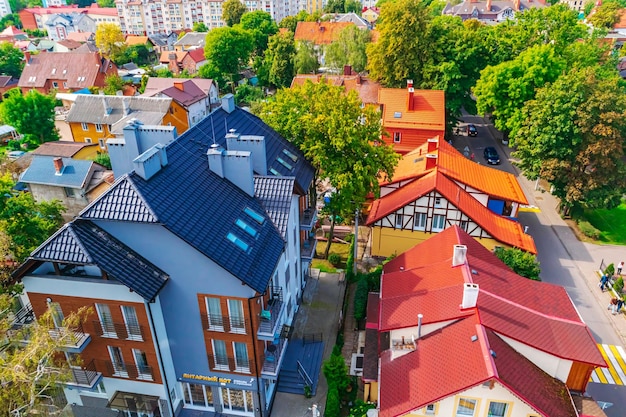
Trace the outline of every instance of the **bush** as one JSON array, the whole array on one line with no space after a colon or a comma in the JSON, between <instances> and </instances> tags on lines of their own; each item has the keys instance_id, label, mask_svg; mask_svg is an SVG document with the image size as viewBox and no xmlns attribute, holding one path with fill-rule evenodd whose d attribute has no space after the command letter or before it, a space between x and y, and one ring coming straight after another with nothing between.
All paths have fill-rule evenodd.
<instances>
[{"instance_id":1,"label":"bush","mask_svg":"<svg viewBox=\"0 0 626 417\"><path fill-rule=\"evenodd\" d=\"M340 255L335 253L332 253L328 255L328 260L330 264L336 267L337 266L341 263L341 259Z\"/></svg>"},{"instance_id":2,"label":"bush","mask_svg":"<svg viewBox=\"0 0 626 417\"><path fill-rule=\"evenodd\" d=\"M507 248L497 247L494 252L497 257L514 271L518 275L534 280L540 281L539 275L540 273L540 266L536 258L536 256L516 248Z\"/></svg>"},{"instance_id":3,"label":"bush","mask_svg":"<svg viewBox=\"0 0 626 417\"><path fill-rule=\"evenodd\" d=\"M596 240L599 239L601 232L592 225L587 221L578 221L578 226L580 230L584 235L588 237Z\"/></svg>"},{"instance_id":4,"label":"bush","mask_svg":"<svg viewBox=\"0 0 626 417\"><path fill-rule=\"evenodd\" d=\"M360 276L357 285L354 301L354 316L355 320L359 321L365 318L366 314L368 294L369 292L369 287L367 278L361 274L357 274Z\"/></svg>"},{"instance_id":5,"label":"bush","mask_svg":"<svg viewBox=\"0 0 626 417\"><path fill-rule=\"evenodd\" d=\"M324 411L324 417L340 417L340 402L339 393L337 388L335 384L329 382L327 399L326 403L326 407Z\"/></svg>"},{"instance_id":6,"label":"bush","mask_svg":"<svg viewBox=\"0 0 626 417\"><path fill-rule=\"evenodd\" d=\"M606 275L610 277L614 275L615 271L615 268L613 262L606 267L606 268L604 272L605 274Z\"/></svg>"},{"instance_id":7,"label":"bush","mask_svg":"<svg viewBox=\"0 0 626 417\"><path fill-rule=\"evenodd\" d=\"M624 286L623 278L620 275L615 281L613 288L618 294L621 294Z\"/></svg>"},{"instance_id":8,"label":"bush","mask_svg":"<svg viewBox=\"0 0 626 417\"><path fill-rule=\"evenodd\" d=\"M341 353L341 348L335 349L338 346L336 345L329 359L323 362L323 373L329 383L329 392L331 383L335 386L338 391L345 391L351 381L348 375L348 369L344 359Z\"/></svg>"},{"instance_id":9,"label":"bush","mask_svg":"<svg viewBox=\"0 0 626 417\"><path fill-rule=\"evenodd\" d=\"M9 150L19 150L21 149L21 145L19 141L15 140L10 140L7 146Z\"/></svg>"},{"instance_id":10,"label":"bush","mask_svg":"<svg viewBox=\"0 0 626 417\"><path fill-rule=\"evenodd\" d=\"M368 410L376 408L375 407L375 405L370 403L365 403L361 400L357 400L355 404L350 410L349 417L366 417L367 413Z\"/></svg>"},{"instance_id":11,"label":"bush","mask_svg":"<svg viewBox=\"0 0 626 417\"><path fill-rule=\"evenodd\" d=\"M351 283L356 281L357 276L354 273L354 261L355 263L354 256L354 241L352 241L350 245L348 256L346 264L346 277L347 281Z\"/></svg>"}]
</instances>

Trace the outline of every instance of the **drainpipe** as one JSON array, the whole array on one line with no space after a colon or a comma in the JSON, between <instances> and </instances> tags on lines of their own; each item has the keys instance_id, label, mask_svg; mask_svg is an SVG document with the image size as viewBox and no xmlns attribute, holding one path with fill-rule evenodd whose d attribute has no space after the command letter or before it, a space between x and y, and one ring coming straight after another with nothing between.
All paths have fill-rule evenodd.
<instances>
[{"instance_id":1,"label":"drainpipe","mask_svg":"<svg viewBox=\"0 0 626 417\"><path fill-rule=\"evenodd\" d=\"M253 341L253 345L254 365L256 377L257 393L259 408L260 415L263 416L264 411L263 408L264 406L261 400L260 385L260 374L258 368L257 353L257 349L256 345L257 339L254 330L251 325L251 330ZM252 324L252 318L253 316L251 306L251 301L260 298L265 294L261 294L248 299L248 306L250 321Z\"/></svg>"},{"instance_id":2,"label":"drainpipe","mask_svg":"<svg viewBox=\"0 0 626 417\"><path fill-rule=\"evenodd\" d=\"M173 404L170 393L171 392L169 386L166 374L165 373L163 363L163 359L159 342L154 323L153 315L151 310L150 303L146 302L146 305L150 322L151 331L154 336L155 343L157 348L159 370L160 370L164 383L166 390L166 395L167 401L170 407L171 416L174 417L175 415Z\"/></svg>"}]
</instances>

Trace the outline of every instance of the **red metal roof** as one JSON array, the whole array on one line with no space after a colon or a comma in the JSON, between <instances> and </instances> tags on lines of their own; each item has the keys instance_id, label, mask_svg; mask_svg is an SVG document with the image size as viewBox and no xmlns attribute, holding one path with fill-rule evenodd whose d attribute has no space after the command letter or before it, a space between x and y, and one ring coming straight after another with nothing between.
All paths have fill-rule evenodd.
<instances>
[{"instance_id":1,"label":"red metal roof","mask_svg":"<svg viewBox=\"0 0 626 417\"><path fill-rule=\"evenodd\" d=\"M521 225L517 222L508 218L495 214L463 189L455 182L436 170L429 173L374 201L365 224L370 225L434 190L435 190L458 209L465 214L496 240L510 246L519 248L533 254L537 253L533 238L529 235L523 232Z\"/></svg>"}]
</instances>

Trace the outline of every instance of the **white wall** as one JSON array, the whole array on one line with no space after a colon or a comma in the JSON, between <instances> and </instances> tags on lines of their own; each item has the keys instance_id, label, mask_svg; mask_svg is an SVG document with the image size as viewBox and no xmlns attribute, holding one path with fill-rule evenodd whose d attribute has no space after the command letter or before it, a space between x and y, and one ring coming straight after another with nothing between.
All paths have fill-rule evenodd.
<instances>
[{"instance_id":1,"label":"white wall","mask_svg":"<svg viewBox=\"0 0 626 417\"><path fill-rule=\"evenodd\" d=\"M22 281L26 292L39 293L77 297L94 298L124 302L129 302L142 303L145 301L138 294L129 290L129 288L117 281L98 279L61 277L54 275L49 278L42 276L25 276Z\"/></svg>"}]
</instances>

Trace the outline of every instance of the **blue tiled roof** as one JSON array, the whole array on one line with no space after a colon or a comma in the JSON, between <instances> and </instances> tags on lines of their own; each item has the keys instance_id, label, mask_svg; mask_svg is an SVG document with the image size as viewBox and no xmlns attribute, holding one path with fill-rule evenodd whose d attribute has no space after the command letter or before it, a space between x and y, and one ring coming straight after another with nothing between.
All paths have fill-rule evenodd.
<instances>
[{"instance_id":1,"label":"blue tiled roof","mask_svg":"<svg viewBox=\"0 0 626 417\"><path fill-rule=\"evenodd\" d=\"M39 261L55 261L71 263L82 265L96 265L113 278L119 281L148 301L153 301L157 294L167 281L168 275L127 246L93 223L86 220L76 219L63 227L31 254L31 259Z\"/></svg>"},{"instance_id":2,"label":"blue tiled roof","mask_svg":"<svg viewBox=\"0 0 626 417\"><path fill-rule=\"evenodd\" d=\"M265 137L268 175L273 175L272 170L282 176L294 176L299 189L304 193L308 192L308 188L313 180L315 172L314 168L305 158L300 150L281 136L258 117L237 107L231 114L220 108L216 110L182 135L191 140L195 140L203 144L206 150L213 142L213 137L223 148L227 149L225 137L227 130L234 129L241 135L256 135ZM285 150L297 157L297 161L289 160L289 155L284 153ZM292 170L279 162L279 158L291 165ZM256 173L262 175L266 173Z\"/></svg>"},{"instance_id":3,"label":"blue tiled roof","mask_svg":"<svg viewBox=\"0 0 626 417\"><path fill-rule=\"evenodd\" d=\"M276 227L280 232L285 240L286 234L290 208L291 204L291 199L293 195L294 178L292 177L255 176L255 196L260 199L266 211L269 215Z\"/></svg>"},{"instance_id":4,"label":"blue tiled roof","mask_svg":"<svg viewBox=\"0 0 626 417\"><path fill-rule=\"evenodd\" d=\"M55 175L54 157L50 156L41 156L37 155L33 157L30 165L20 178L21 182L72 188L84 188L88 178L88 173L95 162L87 160L80 160L68 158L62 158L64 167L61 175Z\"/></svg>"}]
</instances>

